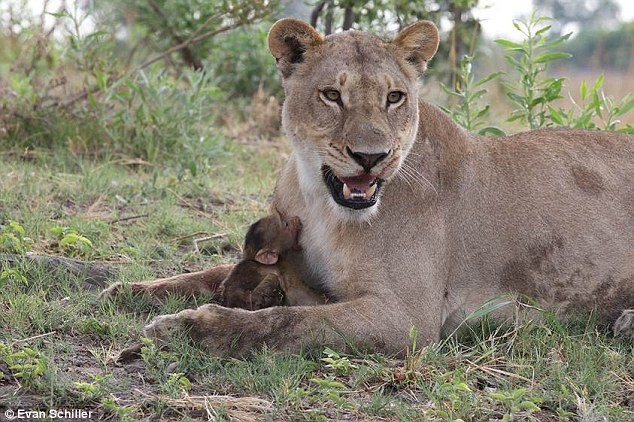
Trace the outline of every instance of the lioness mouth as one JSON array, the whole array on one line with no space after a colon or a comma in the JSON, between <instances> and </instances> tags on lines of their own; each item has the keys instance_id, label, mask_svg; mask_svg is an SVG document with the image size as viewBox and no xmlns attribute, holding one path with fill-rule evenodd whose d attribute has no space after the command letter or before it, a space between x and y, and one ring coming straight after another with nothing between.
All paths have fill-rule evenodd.
<instances>
[{"instance_id":1,"label":"lioness mouth","mask_svg":"<svg viewBox=\"0 0 634 422\"><path fill-rule=\"evenodd\" d=\"M340 178L335 175L331 168L327 166L322 166L322 174L325 182L328 187L333 198L339 205L354 209L362 209L370 207L376 204L379 192L384 180L369 175L365 175L353 177Z\"/></svg>"}]
</instances>

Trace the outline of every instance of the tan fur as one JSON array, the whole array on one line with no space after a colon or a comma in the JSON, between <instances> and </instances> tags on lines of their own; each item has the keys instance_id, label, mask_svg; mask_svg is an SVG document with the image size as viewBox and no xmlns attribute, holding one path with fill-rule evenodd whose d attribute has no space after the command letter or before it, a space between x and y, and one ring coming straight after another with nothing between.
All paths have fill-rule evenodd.
<instances>
[{"instance_id":1,"label":"tan fur","mask_svg":"<svg viewBox=\"0 0 634 422\"><path fill-rule=\"evenodd\" d=\"M302 218L303 257L309 283L329 291L334 303L309 307L275 307L254 312L226 309L213 305L157 318L146 329L146 334L164 340L174 328L191 328L190 334L214 354L245 355L265 343L278 350L295 352L314 342L344 347L348 338L373 351L402 352L407 345L409 328L416 325L420 346L437 340L443 331L449 332L484 302L499 295L521 293L534 298L539 304L561 312L596 312L612 321L621 315L616 331L631 332L634 318L622 310L634 307L634 137L624 134L566 129L545 129L499 138L480 138L463 130L437 108L417 99L417 75L436 49L437 32L431 23L417 24L404 30L392 43L365 33L350 31L322 38L306 24L289 18L276 23L270 32L271 50L281 68L286 96L283 112L283 124L294 151L278 182L273 204L281 211ZM385 179L378 204L357 211L337 204L328 189L321 168L326 164L337 178L356 181L380 176ZM407 94L402 104L386 106L386 95L395 88ZM365 170L353 156L360 153L383 159ZM325 89L338 90L340 102L336 96L325 96Z\"/></svg>"}]
</instances>

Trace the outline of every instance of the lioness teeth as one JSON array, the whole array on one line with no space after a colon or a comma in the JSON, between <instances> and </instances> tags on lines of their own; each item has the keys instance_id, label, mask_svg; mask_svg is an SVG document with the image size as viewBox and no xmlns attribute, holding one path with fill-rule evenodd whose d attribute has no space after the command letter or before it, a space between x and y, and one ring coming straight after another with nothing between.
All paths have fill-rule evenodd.
<instances>
[{"instance_id":1,"label":"lioness teeth","mask_svg":"<svg viewBox=\"0 0 634 422\"><path fill-rule=\"evenodd\" d=\"M351 191L347 185L347 184L344 183L343 186L343 192L342 192L345 199L350 199L352 195Z\"/></svg>"},{"instance_id":2,"label":"lioness teeth","mask_svg":"<svg viewBox=\"0 0 634 422\"><path fill-rule=\"evenodd\" d=\"M342 192L344 199L348 200L350 199L361 200L372 197L376 191L377 187L376 183L368 188L366 192L359 192L356 188L354 193L345 182L343 185Z\"/></svg>"}]
</instances>

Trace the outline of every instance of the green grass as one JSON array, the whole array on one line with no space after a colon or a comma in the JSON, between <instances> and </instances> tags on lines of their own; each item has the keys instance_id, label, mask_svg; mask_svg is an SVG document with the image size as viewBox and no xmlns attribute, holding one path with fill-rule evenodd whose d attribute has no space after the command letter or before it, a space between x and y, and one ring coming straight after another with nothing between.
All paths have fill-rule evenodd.
<instances>
[{"instance_id":1,"label":"green grass","mask_svg":"<svg viewBox=\"0 0 634 422\"><path fill-rule=\"evenodd\" d=\"M302 355L278 355L264 349L248 360L212 358L184 338L176 338L169 349L161 351L148 342L139 361L113 365L110 359L137 339L143 325L155 315L192 307L212 298L187 301L172 296L160 303L126 294L114 301L97 302L96 292L83 289L81 279L61 272L52 273L29 262L8 266L15 271L0 278L0 407L34 409L81 408L93 411L93 419L133 420L152 417L164 420L208 419L327 420L596 420L625 421L634 419L634 355L632 342L615 338L590 318L565 322L546 314L542 320L509 327L484 324L461 336L410 354L404 361L381 355L344 355L332 350ZM223 153L194 177L179 175L167 163L163 166L113 160L90 161L61 152L38 151L25 162L16 151L5 152L0 164L0 222L15 221L25 232L11 231L19 243L32 251L101 262L119 269L112 282L148 279L199 269L235 258L246 226L266 211L280 159L272 148L254 148L226 142Z\"/></svg>"}]
</instances>

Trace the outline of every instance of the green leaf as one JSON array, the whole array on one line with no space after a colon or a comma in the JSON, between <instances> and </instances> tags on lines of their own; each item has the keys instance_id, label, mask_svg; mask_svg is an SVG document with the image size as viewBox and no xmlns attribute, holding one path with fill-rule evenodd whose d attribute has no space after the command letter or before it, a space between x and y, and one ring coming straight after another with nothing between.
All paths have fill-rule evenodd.
<instances>
[{"instance_id":1,"label":"green leaf","mask_svg":"<svg viewBox=\"0 0 634 422\"><path fill-rule=\"evenodd\" d=\"M506 136L505 132L499 128L492 126L488 126L484 128L483 128L478 131L478 134L485 136L491 135L492 136Z\"/></svg>"},{"instance_id":2,"label":"green leaf","mask_svg":"<svg viewBox=\"0 0 634 422\"><path fill-rule=\"evenodd\" d=\"M508 400L509 397L508 397L504 394L496 392L491 392L490 395L493 399L501 401L505 401Z\"/></svg>"},{"instance_id":3,"label":"green leaf","mask_svg":"<svg viewBox=\"0 0 634 422\"><path fill-rule=\"evenodd\" d=\"M450 88L445 84L441 82L440 81L441 88L446 94L460 97L462 96L461 94L455 91Z\"/></svg>"},{"instance_id":4,"label":"green leaf","mask_svg":"<svg viewBox=\"0 0 634 422\"><path fill-rule=\"evenodd\" d=\"M477 87L482 85L486 83L500 75L504 73L502 72L494 72L483 78L477 81L474 85L474 87Z\"/></svg>"},{"instance_id":5,"label":"green leaf","mask_svg":"<svg viewBox=\"0 0 634 422\"><path fill-rule=\"evenodd\" d=\"M519 405L520 409L527 410L533 412L539 411L541 410L536 404L532 402L527 400L528 401L522 401Z\"/></svg>"},{"instance_id":6,"label":"green leaf","mask_svg":"<svg viewBox=\"0 0 634 422\"><path fill-rule=\"evenodd\" d=\"M634 109L634 98L632 99L620 107L619 108L619 115L622 115L627 113L631 110Z\"/></svg>"},{"instance_id":7,"label":"green leaf","mask_svg":"<svg viewBox=\"0 0 634 422\"><path fill-rule=\"evenodd\" d=\"M484 108L477 113L474 119L479 119L485 116L489 110L490 108L489 104L488 106L487 104Z\"/></svg>"},{"instance_id":8,"label":"green leaf","mask_svg":"<svg viewBox=\"0 0 634 422\"><path fill-rule=\"evenodd\" d=\"M547 42L544 46L546 48L552 48L556 47L560 45L569 39L572 34L572 32L570 32L556 39Z\"/></svg>"},{"instance_id":9,"label":"green leaf","mask_svg":"<svg viewBox=\"0 0 634 422\"><path fill-rule=\"evenodd\" d=\"M544 27L535 32L535 36L538 36L547 31L551 29L552 25L548 25Z\"/></svg>"},{"instance_id":10,"label":"green leaf","mask_svg":"<svg viewBox=\"0 0 634 422\"><path fill-rule=\"evenodd\" d=\"M561 59L568 58L572 57L572 55L568 53L560 52L547 52L541 54L535 58L534 62L537 63L547 63L556 60Z\"/></svg>"},{"instance_id":11,"label":"green leaf","mask_svg":"<svg viewBox=\"0 0 634 422\"><path fill-rule=\"evenodd\" d=\"M509 48L520 50L524 50L523 46L522 45L506 39L495 39L494 42L504 47Z\"/></svg>"},{"instance_id":12,"label":"green leaf","mask_svg":"<svg viewBox=\"0 0 634 422\"><path fill-rule=\"evenodd\" d=\"M526 102L526 98L512 92L510 92L506 94L511 100L519 104L524 105Z\"/></svg>"},{"instance_id":13,"label":"green leaf","mask_svg":"<svg viewBox=\"0 0 634 422\"><path fill-rule=\"evenodd\" d=\"M493 298L486 302L481 306L464 319L467 320L479 319L485 316L490 314L499 309L513 304L516 302L515 297L513 297L509 300L509 295L500 295ZM506 300L500 300L502 299L508 299Z\"/></svg>"},{"instance_id":14,"label":"green leaf","mask_svg":"<svg viewBox=\"0 0 634 422\"><path fill-rule=\"evenodd\" d=\"M580 88L580 96L581 100L585 100L587 93L587 85L585 79L581 81Z\"/></svg>"},{"instance_id":15,"label":"green leaf","mask_svg":"<svg viewBox=\"0 0 634 422\"><path fill-rule=\"evenodd\" d=\"M550 117L555 123L559 125L563 125L564 124L562 116L558 110L549 105L548 109L550 113Z\"/></svg>"},{"instance_id":16,"label":"green leaf","mask_svg":"<svg viewBox=\"0 0 634 422\"><path fill-rule=\"evenodd\" d=\"M598 91L603 85L604 83L605 78L604 74L601 74L597 79L594 84L592 90L594 92Z\"/></svg>"}]
</instances>

